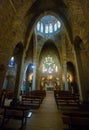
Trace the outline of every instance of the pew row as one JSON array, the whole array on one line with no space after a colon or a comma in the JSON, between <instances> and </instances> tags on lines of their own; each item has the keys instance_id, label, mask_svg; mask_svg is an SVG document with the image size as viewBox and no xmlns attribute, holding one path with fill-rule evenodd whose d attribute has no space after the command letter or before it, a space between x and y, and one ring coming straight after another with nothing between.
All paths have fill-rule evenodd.
<instances>
[{"instance_id":1,"label":"pew row","mask_svg":"<svg viewBox=\"0 0 89 130\"><path fill-rule=\"evenodd\" d=\"M62 113L62 117L64 128L65 130L65 128L69 130L83 130L87 129L85 130L89 129L89 111L79 110L73 110L69 111L65 111Z\"/></svg>"},{"instance_id":2,"label":"pew row","mask_svg":"<svg viewBox=\"0 0 89 130\"><path fill-rule=\"evenodd\" d=\"M3 127L6 122L6 118L9 122L10 119L19 120L21 120L21 129L23 129L23 128L26 124L27 123L27 119L30 118L30 117L32 113L29 109L28 107L23 107L19 105L15 106L4 106L4 107L2 115L2 120L1 127Z\"/></svg>"},{"instance_id":3,"label":"pew row","mask_svg":"<svg viewBox=\"0 0 89 130\"><path fill-rule=\"evenodd\" d=\"M74 108L75 108L79 107L80 103L79 96L78 94L73 94L68 91L55 90L54 93L55 100L58 108L59 109L63 108L61 109L71 108L69 109Z\"/></svg>"},{"instance_id":4,"label":"pew row","mask_svg":"<svg viewBox=\"0 0 89 130\"><path fill-rule=\"evenodd\" d=\"M21 95L23 94L19 95L22 97L20 102L19 100L16 104L13 103L12 105L13 97L13 93L12 91L2 90L1 94L0 95L0 117L2 117L2 119L1 128L5 123L6 119L9 119L7 120L12 119L21 120L21 129L24 125L25 124L26 124L28 117L29 119L29 114L31 114L32 109L38 109L43 100L46 95L46 93L47 92L38 90L32 91L31 91L29 95Z\"/></svg>"},{"instance_id":5,"label":"pew row","mask_svg":"<svg viewBox=\"0 0 89 130\"><path fill-rule=\"evenodd\" d=\"M21 95L22 99L21 100L23 105L29 106L30 108L34 109L38 109L40 106L43 100L46 95L46 91L42 90L35 90L33 91L32 91L27 94L23 94Z\"/></svg>"}]
</instances>

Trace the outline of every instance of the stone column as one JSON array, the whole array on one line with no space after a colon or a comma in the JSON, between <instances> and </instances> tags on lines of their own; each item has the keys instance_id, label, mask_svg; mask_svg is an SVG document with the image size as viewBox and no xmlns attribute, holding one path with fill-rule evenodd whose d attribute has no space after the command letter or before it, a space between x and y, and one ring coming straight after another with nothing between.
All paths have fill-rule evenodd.
<instances>
[{"instance_id":1,"label":"stone column","mask_svg":"<svg viewBox=\"0 0 89 130\"><path fill-rule=\"evenodd\" d=\"M32 90L35 90L36 88L36 77L37 73L36 75L37 71L36 73L37 69L36 71L37 64L36 60L37 62L37 41L36 32L33 37L33 44L34 42L33 51L33 66L34 64L33 73L33 77L32 86Z\"/></svg>"},{"instance_id":2,"label":"stone column","mask_svg":"<svg viewBox=\"0 0 89 130\"><path fill-rule=\"evenodd\" d=\"M23 56L23 49L21 49L20 52L19 52L17 57L18 57L17 69L16 78L15 85L14 94L14 98L12 103L14 103L18 101L20 93L21 88L20 84L21 86L21 76L22 72L21 74L22 70Z\"/></svg>"},{"instance_id":3,"label":"stone column","mask_svg":"<svg viewBox=\"0 0 89 130\"><path fill-rule=\"evenodd\" d=\"M35 90L36 88L36 64L34 62L33 66L34 64L33 71L33 77L32 86L32 90Z\"/></svg>"},{"instance_id":4,"label":"stone column","mask_svg":"<svg viewBox=\"0 0 89 130\"><path fill-rule=\"evenodd\" d=\"M64 76L65 86L65 90L69 90L68 87L67 74L67 60L66 49L65 36L64 34L62 37L62 43L63 41L62 46L62 55L63 59L62 57L63 66Z\"/></svg>"},{"instance_id":5,"label":"stone column","mask_svg":"<svg viewBox=\"0 0 89 130\"><path fill-rule=\"evenodd\" d=\"M25 75L26 77L25 73L26 75L26 71L27 69L24 61L25 59L25 52L22 57L22 62L21 60L22 64L21 62L21 68L20 81L19 85L18 98L21 91L23 88L23 83L24 79L26 79Z\"/></svg>"},{"instance_id":6,"label":"stone column","mask_svg":"<svg viewBox=\"0 0 89 130\"><path fill-rule=\"evenodd\" d=\"M74 54L76 62L75 61L76 65L76 68L78 80L79 91L80 99L83 103L84 97L83 93L84 89L83 91L84 87L84 81L83 72L81 60L80 53L80 48L75 45L74 48Z\"/></svg>"},{"instance_id":7,"label":"stone column","mask_svg":"<svg viewBox=\"0 0 89 130\"><path fill-rule=\"evenodd\" d=\"M65 64L63 64L64 73L65 85L65 89L66 91L70 89L68 87L67 74L67 65Z\"/></svg>"},{"instance_id":8,"label":"stone column","mask_svg":"<svg viewBox=\"0 0 89 130\"><path fill-rule=\"evenodd\" d=\"M40 84L41 86L40 82L41 84L41 75L40 70L37 66L37 80L36 78L37 89L40 89Z\"/></svg>"},{"instance_id":9,"label":"stone column","mask_svg":"<svg viewBox=\"0 0 89 130\"><path fill-rule=\"evenodd\" d=\"M62 73L63 69L62 71L62 65L60 68L60 78L59 76L60 80L60 89L63 90L64 89L63 86Z\"/></svg>"}]
</instances>

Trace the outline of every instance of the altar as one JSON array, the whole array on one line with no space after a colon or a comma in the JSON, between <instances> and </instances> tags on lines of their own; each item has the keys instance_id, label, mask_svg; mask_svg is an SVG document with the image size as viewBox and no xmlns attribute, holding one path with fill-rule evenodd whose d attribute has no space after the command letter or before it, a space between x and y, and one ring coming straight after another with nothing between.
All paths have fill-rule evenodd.
<instances>
[{"instance_id":1,"label":"altar","mask_svg":"<svg viewBox=\"0 0 89 130\"><path fill-rule=\"evenodd\" d=\"M48 85L46 86L46 90L53 91L54 90L54 86L50 85L52 86Z\"/></svg>"}]
</instances>

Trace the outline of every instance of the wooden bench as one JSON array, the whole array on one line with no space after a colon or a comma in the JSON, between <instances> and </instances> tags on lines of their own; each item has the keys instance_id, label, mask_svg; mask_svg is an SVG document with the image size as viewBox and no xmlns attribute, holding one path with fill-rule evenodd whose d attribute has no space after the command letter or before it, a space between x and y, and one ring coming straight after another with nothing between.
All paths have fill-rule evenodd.
<instances>
[{"instance_id":1,"label":"wooden bench","mask_svg":"<svg viewBox=\"0 0 89 130\"><path fill-rule=\"evenodd\" d=\"M8 119L9 120L10 119L21 120L21 127L22 129L24 125L26 125L28 117L29 119L31 114L32 114L29 109L28 107L23 107L18 105L16 106L4 106L4 110L2 114L3 115L3 119L2 122L1 127L5 124L5 120Z\"/></svg>"},{"instance_id":2,"label":"wooden bench","mask_svg":"<svg viewBox=\"0 0 89 130\"><path fill-rule=\"evenodd\" d=\"M32 91L28 94L34 96L35 96L41 99L42 101L46 95L46 91L44 90L35 90L33 91Z\"/></svg>"},{"instance_id":3,"label":"wooden bench","mask_svg":"<svg viewBox=\"0 0 89 130\"><path fill-rule=\"evenodd\" d=\"M80 104L79 97L78 97L71 95L69 96L63 96L65 97L62 96L57 99L56 103L58 107L58 108L63 107L78 107Z\"/></svg>"},{"instance_id":4,"label":"wooden bench","mask_svg":"<svg viewBox=\"0 0 89 130\"><path fill-rule=\"evenodd\" d=\"M64 124L65 124L68 126L68 130L69 129L78 130L76 129L82 130L89 129L89 111L79 110L72 110L74 111L70 110L72 111L64 111L62 114L63 125Z\"/></svg>"},{"instance_id":5,"label":"wooden bench","mask_svg":"<svg viewBox=\"0 0 89 130\"><path fill-rule=\"evenodd\" d=\"M74 108L76 109L80 104L79 95L77 94L73 94L69 92L71 91L67 91L55 90L54 93L55 100L57 105L58 109L63 109L61 108L65 109L70 107L71 108L69 109Z\"/></svg>"},{"instance_id":6,"label":"wooden bench","mask_svg":"<svg viewBox=\"0 0 89 130\"><path fill-rule=\"evenodd\" d=\"M42 101L41 96L28 95L23 95L22 97L22 101L28 101L32 103L42 104L41 103Z\"/></svg>"},{"instance_id":7,"label":"wooden bench","mask_svg":"<svg viewBox=\"0 0 89 130\"><path fill-rule=\"evenodd\" d=\"M43 100L46 95L46 92L43 90L36 90L32 91L27 94L22 94L22 105L24 105L28 106L33 109L38 109L39 108L41 103L42 103Z\"/></svg>"},{"instance_id":8,"label":"wooden bench","mask_svg":"<svg viewBox=\"0 0 89 130\"><path fill-rule=\"evenodd\" d=\"M30 107L26 106L28 105L23 105L19 103L20 104L16 104L15 106L10 105L10 102L7 106L5 103L6 100L11 100L11 99L12 92L7 92L6 90L2 90L1 94L0 95L0 113L1 123L1 127L6 123L6 119L9 119L7 120L12 119L21 120L21 128L23 128L24 124L26 125L27 120L30 116L32 113L30 111ZM10 95L9 97L8 99L8 95Z\"/></svg>"},{"instance_id":9,"label":"wooden bench","mask_svg":"<svg viewBox=\"0 0 89 130\"><path fill-rule=\"evenodd\" d=\"M41 103L41 99L36 96L27 95L23 95L22 98L22 105L24 105L28 106L33 109L38 109L39 108Z\"/></svg>"}]
</instances>

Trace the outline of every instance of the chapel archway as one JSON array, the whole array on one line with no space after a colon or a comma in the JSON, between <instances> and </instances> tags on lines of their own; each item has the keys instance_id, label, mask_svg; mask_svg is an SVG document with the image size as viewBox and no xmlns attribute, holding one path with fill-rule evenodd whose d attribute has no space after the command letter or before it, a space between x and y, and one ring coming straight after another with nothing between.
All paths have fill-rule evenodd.
<instances>
[{"instance_id":1,"label":"chapel archway","mask_svg":"<svg viewBox=\"0 0 89 130\"><path fill-rule=\"evenodd\" d=\"M19 54L21 53L19 52L22 52L23 47L22 43L18 43L15 48L11 57L10 56L10 61L9 61L6 74L3 85L3 89L10 90L10 91L14 91L17 77L18 73L17 69L18 70L19 63L19 59L21 58Z\"/></svg>"}]
</instances>

